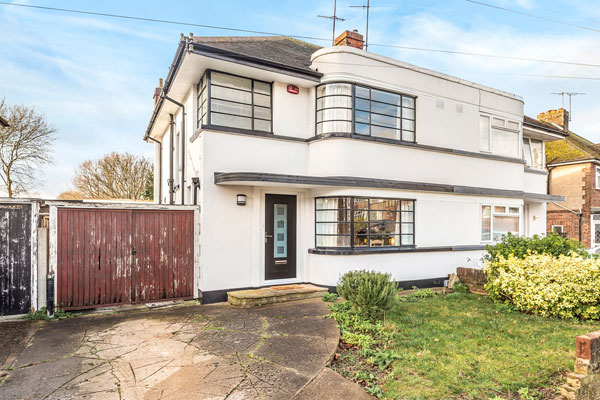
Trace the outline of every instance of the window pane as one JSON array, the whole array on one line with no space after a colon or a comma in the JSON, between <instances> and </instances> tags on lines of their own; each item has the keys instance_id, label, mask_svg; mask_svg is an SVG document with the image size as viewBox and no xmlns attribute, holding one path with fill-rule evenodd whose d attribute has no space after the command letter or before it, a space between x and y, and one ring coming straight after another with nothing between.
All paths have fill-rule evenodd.
<instances>
[{"instance_id":1,"label":"window pane","mask_svg":"<svg viewBox=\"0 0 600 400\"><path fill-rule=\"evenodd\" d=\"M484 241L490 241L491 239L491 207L489 206L482 206L482 229L481 240Z\"/></svg>"},{"instance_id":2,"label":"window pane","mask_svg":"<svg viewBox=\"0 0 600 400\"><path fill-rule=\"evenodd\" d=\"M274 211L273 209L274 221L273 226L274 232L273 237L274 235L274 258L287 258L287 227L288 223L287 218L287 204L274 204Z\"/></svg>"},{"instance_id":3,"label":"window pane","mask_svg":"<svg viewBox=\"0 0 600 400\"><path fill-rule=\"evenodd\" d=\"M219 100L214 99L211 104L212 111L217 112L237 115L250 117L252 115L251 106L243 104L235 103Z\"/></svg>"},{"instance_id":4,"label":"window pane","mask_svg":"<svg viewBox=\"0 0 600 400\"><path fill-rule=\"evenodd\" d=\"M370 199L370 210L375 210L398 211L399 207L399 202L398 200L390 199Z\"/></svg>"},{"instance_id":5,"label":"window pane","mask_svg":"<svg viewBox=\"0 0 600 400\"><path fill-rule=\"evenodd\" d=\"M403 96L402 99L402 106L404 107L415 108L415 99L410 97Z\"/></svg>"},{"instance_id":6,"label":"window pane","mask_svg":"<svg viewBox=\"0 0 600 400\"><path fill-rule=\"evenodd\" d=\"M498 127L505 127L505 121L504 119L496 118L494 117L492 120L492 125Z\"/></svg>"},{"instance_id":7,"label":"window pane","mask_svg":"<svg viewBox=\"0 0 600 400\"><path fill-rule=\"evenodd\" d=\"M403 223L410 222L414 222L414 213L412 212L402 212L401 215L401 220Z\"/></svg>"},{"instance_id":8,"label":"window pane","mask_svg":"<svg viewBox=\"0 0 600 400\"><path fill-rule=\"evenodd\" d=\"M406 119L410 119L414 120L415 118L415 111L412 109L404 108L402 111L402 117Z\"/></svg>"},{"instance_id":9,"label":"window pane","mask_svg":"<svg viewBox=\"0 0 600 400\"><path fill-rule=\"evenodd\" d=\"M326 108L331 108L335 107L352 109L352 98L345 96L328 96L330 97L325 97L317 100L317 109L320 110Z\"/></svg>"},{"instance_id":10,"label":"window pane","mask_svg":"<svg viewBox=\"0 0 600 400\"><path fill-rule=\"evenodd\" d=\"M502 206L495 206L494 209L494 213L505 213L506 211L506 207Z\"/></svg>"},{"instance_id":11,"label":"window pane","mask_svg":"<svg viewBox=\"0 0 600 400\"><path fill-rule=\"evenodd\" d=\"M252 87L251 80L246 78L229 75L216 72L211 72L211 83L229 87L237 89L241 89L245 90L250 91ZM215 88L213 87L211 90Z\"/></svg>"},{"instance_id":12,"label":"window pane","mask_svg":"<svg viewBox=\"0 0 600 400\"><path fill-rule=\"evenodd\" d=\"M329 122L324 122L317 124L317 134L332 133L351 133L351 122L339 121L331 121Z\"/></svg>"},{"instance_id":13,"label":"window pane","mask_svg":"<svg viewBox=\"0 0 600 400\"><path fill-rule=\"evenodd\" d=\"M366 123L366 124L370 123L370 113L362 111L356 111L355 114L355 121L359 123Z\"/></svg>"},{"instance_id":14,"label":"window pane","mask_svg":"<svg viewBox=\"0 0 600 400\"><path fill-rule=\"evenodd\" d=\"M400 234L400 225L394 222L380 221L382 222L370 223L370 233L373 238L373 234Z\"/></svg>"},{"instance_id":15,"label":"window pane","mask_svg":"<svg viewBox=\"0 0 600 400\"><path fill-rule=\"evenodd\" d=\"M382 103L372 102L371 103L371 112L376 113L382 114L394 117L401 117L401 108L396 106Z\"/></svg>"},{"instance_id":16,"label":"window pane","mask_svg":"<svg viewBox=\"0 0 600 400\"><path fill-rule=\"evenodd\" d=\"M485 151L491 151L490 144L490 136L489 117L485 116L480 116L480 150Z\"/></svg>"},{"instance_id":17,"label":"window pane","mask_svg":"<svg viewBox=\"0 0 600 400\"><path fill-rule=\"evenodd\" d=\"M353 221L358 222L364 222L368 221L368 211L366 210L355 210L354 213Z\"/></svg>"},{"instance_id":18,"label":"window pane","mask_svg":"<svg viewBox=\"0 0 600 400\"><path fill-rule=\"evenodd\" d=\"M414 142L415 140L415 136L414 132L410 131L402 131L402 139L403 141L407 141Z\"/></svg>"},{"instance_id":19,"label":"window pane","mask_svg":"<svg viewBox=\"0 0 600 400\"><path fill-rule=\"evenodd\" d=\"M367 99L371 98L370 97L370 93L369 89L364 87L358 86L356 86L355 89L355 96Z\"/></svg>"},{"instance_id":20,"label":"window pane","mask_svg":"<svg viewBox=\"0 0 600 400\"><path fill-rule=\"evenodd\" d=\"M532 158L531 149L530 143L528 138L524 138L523 141L523 146L524 158L527 166L533 166L533 162Z\"/></svg>"},{"instance_id":21,"label":"window pane","mask_svg":"<svg viewBox=\"0 0 600 400\"><path fill-rule=\"evenodd\" d=\"M255 130L267 132L271 132L271 122L269 121L262 120L258 119L254 119L254 128Z\"/></svg>"},{"instance_id":22,"label":"window pane","mask_svg":"<svg viewBox=\"0 0 600 400\"><path fill-rule=\"evenodd\" d=\"M502 235L507 234L509 231L515 235L519 235L519 217L513 216L493 216L493 240L496 241L501 240Z\"/></svg>"},{"instance_id":23,"label":"window pane","mask_svg":"<svg viewBox=\"0 0 600 400\"><path fill-rule=\"evenodd\" d=\"M350 121L352 117L352 110L344 108L334 108L322 110L317 112L317 122L337 120L343 120Z\"/></svg>"},{"instance_id":24,"label":"window pane","mask_svg":"<svg viewBox=\"0 0 600 400\"><path fill-rule=\"evenodd\" d=\"M400 235L374 235L376 236L370 235L370 246L373 247L397 246L400 244Z\"/></svg>"},{"instance_id":25,"label":"window pane","mask_svg":"<svg viewBox=\"0 0 600 400\"><path fill-rule=\"evenodd\" d=\"M355 133L361 135L370 135L370 126L365 124L357 123L355 125Z\"/></svg>"},{"instance_id":26,"label":"window pane","mask_svg":"<svg viewBox=\"0 0 600 400\"><path fill-rule=\"evenodd\" d=\"M370 211L369 215L370 221L374 222L377 221L385 221L400 222L400 215L398 212L388 211Z\"/></svg>"},{"instance_id":27,"label":"window pane","mask_svg":"<svg viewBox=\"0 0 600 400\"><path fill-rule=\"evenodd\" d=\"M520 124L517 122L512 121L508 121L507 124L507 128L511 129L516 130L518 131L520 127Z\"/></svg>"},{"instance_id":28,"label":"window pane","mask_svg":"<svg viewBox=\"0 0 600 400\"><path fill-rule=\"evenodd\" d=\"M402 245L413 245L414 243L414 235L403 235L401 236L402 240Z\"/></svg>"},{"instance_id":29,"label":"window pane","mask_svg":"<svg viewBox=\"0 0 600 400\"><path fill-rule=\"evenodd\" d=\"M316 234L343 235L350 235L350 223L316 223Z\"/></svg>"},{"instance_id":30,"label":"window pane","mask_svg":"<svg viewBox=\"0 0 600 400\"><path fill-rule=\"evenodd\" d=\"M402 223L401 226L401 233L404 234L414 234L414 224L410 223L411 224Z\"/></svg>"},{"instance_id":31,"label":"window pane","mask_svg":"<svg viewBox=\"0 0 600 400\"><path fill-rule=\"evenodd\" d=\"M519 133L515 132L510 132L496 129L492 129L492 149L493 153L510 157L519 157Z\"/></svg>"},{"instance_id":32,"label":"window pane","mask_svg":"<svg viewBox=\"0 0 600 400\"><path fill-rule=\"evenodd\" d=\"M254 109L254 117L269 120L271 119L271 112L270 108L259 107L255 106Z\"/></svg>"},{"instance_id":33,"label":"window pane","mask_svg":"<svg viewBox=\"0 0 600 400\"><path fill-rule=\"evenodd\" d=\"M517 207L510 207L508 212L512 214L519 214L519 208Z\"/></svg>"},{"instance_id":34,"label":"window pane","mask_svg":"<svg viewBox=\"0 0 600 400\"><path fill-rule=\"evenodd\" d=\"M250 118L234 116L224 114L220 114L212 112L211 115L211 124L219 126L231 127L243 129L252 129L252 119Z\"/></svg>"},{"instance_id":35,"label":"window pane","mask_svg":"<svg viewBox=\"0 0 600 400\"><path fill-rule=\"evenodd\" d=\"M385 127L387 127L399 129L401 128L400 123L400 119L398 118L383 115L375 114L371 114L371 123L377 125L381 125Z\"/></svg>"},{"instance_id":36,"label":"window pane","mask_svg":"<svg viewBox=\"0 0 600 400\"><path fill-rule=\"evenodd\" d=\"M402 129L412 131L416 130L415 129L415 122L411 120L403 119L402 122Z\"/></svg>"},{"instance_id":37,"label":"window pane","mask_svg":"<svg viewBox=\"0 0 600 400\"><path fill-rule=\"evenodd\" d=\"M367 100L365 100L357 98L356 100L355 98L355 107L357 110L370 111L370 102Z\"/></svg>"},{"instance_id":38,"label":"window pane","mask_svg":"<svg viewBox=\"0 0 600 400\"><path fill-rule=\"evenodd\" d=\"M401 204L401 210L404 211L414 211L414 201L402 201Z\"/></svg>"},{"instance_id":39,"label":"window pane","mask_svg":"<svg viewBox=\"0 0 600 400\"><path fill-rule=\"evenodd\" d=\"M377 137L400 140L401 136L399 130L391 128L380 127L378 126L372 125L371 128L371 135Z\"/></svg>"},{"instance_id":40,"label":"window pane","mask_svg":"<svg viewBox=\"0 0 600 400\"><path fill-rule=\"evenodd\" d=\"M387 92L382 91L374 89L371 89L371 100L382 102L389 103L397 105L401 105L401 96L393 93Z\"/></svg>"},{"instance_id":41,"label":"window pane","mask_svg":"<svg viewBox=\"0 0 600 400\"><path fill-rule=\"evenodd\" d=\"M532 166L539 169L543 168L543 162L544 158L543 145L542 141L531 139L531 150L533 159L532 160Z\"/></svg>"},{"instance_id":42,"label":"window pane","mask_svg":"<svg viewBox=\"0 0 600 400\"><path fill-rule=\"evenodd\" d=\"M364 247L368 246L368 236L365 234L355 234L353 239L353 243L355 247Z\"/></svg>"},{"instance_id":43,"label":"window pane","mask_svg":"<svg viewBox=\"0 0 600 400\"><path fill-rule=\"evenodd\" d=\"M352 96L352 85L343 83L335 83L333 84L329 84L323 85L318 87L317 92L317 97L328 95L343 95Z\"/></svg>"},{"instance_id":44,"label":"window pane","mask_svg":"<svg viewBox=\"0 0 600 400\"><path fill-rule=\"evenodd\" d=\"M271 98L270 96L256 93L254 95L254 104L260 106L266 107L270 107L271 105Z\"/></svg>"},{"instance_id":45,"label":"window pane","mask_svg":"<svg viewBox=\"0 0 600 400\"><path fill-rule=\"evenodd\" d=\"M347 209L350 208L350 198L346 197L340 197L336 198L316 198L316 210L329 209L334 209L343 208Z\"/></svg>"},{"instance_id":46,"label":"window pane","mask_svg":"<svg viewBox=\"0 0 600 400\"><path fill-rule=\"evenodd\" d=\"M350 247L350 236L322 236L316 235L316 247Z\"/></svg>"},{"instance_id":47,"label":"window pane","mask_svg":"<svg viewBox=\"0 0 600 400\"><path fill-rule=\"evenodd\" d=\"M254 91L257 93L261 93L266 95L270 95L271 93L271 85L267 83L256 81L254 83Z\"/></svg>"},{"instance_id":48,"label":"window pane","mask_svg":"<svg viewBox=\"0 0 600 400\"><path fill-rule=\"evenodd\" d=\"M234 89L216 86L211 86L211 95L213 99L218 98L218 99L229 100L247 104L251 104L252 98L251 99L252 94L249 92L242 91Z\"/></svg>"}]
</instances>

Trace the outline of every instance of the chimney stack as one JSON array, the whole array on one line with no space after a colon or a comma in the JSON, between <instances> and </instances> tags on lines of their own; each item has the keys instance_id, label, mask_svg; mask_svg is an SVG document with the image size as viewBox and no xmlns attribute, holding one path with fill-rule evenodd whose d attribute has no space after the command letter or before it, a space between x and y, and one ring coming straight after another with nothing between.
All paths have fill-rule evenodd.
<instances>
[{"instance_id":1,"label":"chimney stack","mask_svg":"<svg viewBox=\"0 0 600 400\"><path fill-rule=\"evenodd\" d=\"M161 78L159 78L159 83L158 87L155 88L154 95L153 94L154 105L156 106L161 95L161 94L163 87L163 79Z\"/></svg>"},{"instance_id":2,"label":"chimney stack","mask_svg":"<svg viewBox=\"0 0 600 400\"><path fill-rule=\"evenodd\" d=\"M560 108L556 110L550 110L544 113L540 113L537 117L538 121L544 122L553 123L562 127L565 132L569 132L569 112L563 108Z\"/></svg>"},{"instance_id":3,"label":"chimney stack","mask_svg":"<svg viewBox=\"0 0 600 400\"><path fill-rule=\"evenodd\" d=\"M335 46L347 46L357 48L362 50L364 43L363 36L357 30L351 31L346 30L335 39Z\"/></svg>"}]
</instances>

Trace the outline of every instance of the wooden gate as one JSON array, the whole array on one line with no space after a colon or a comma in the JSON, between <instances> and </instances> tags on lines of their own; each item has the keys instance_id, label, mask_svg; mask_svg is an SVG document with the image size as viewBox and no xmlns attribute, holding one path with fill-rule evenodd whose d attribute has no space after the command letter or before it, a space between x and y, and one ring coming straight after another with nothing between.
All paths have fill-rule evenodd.
<instances>
[{"instance_id":1,"label":"wooden gate","mask_svg":"<svg viewBox=\"0 0 600 400\"><path fill-rule=\"evenodd\" d=\"M30 309L31 303L31 204L0 204L0 315L11 315L27 313Z\"/></svg>"},{"instance_id":2,"label":"wooden gate","mask_svg":"<svg viewBox=\"0 0 600 400\"><path fill-rule=\"evenodd\" d=\"M58 305L64 310L90 308L101 306L193 297L194 230L193 226L194 212L175 210L130 210L57 208L57 281Z\"/></svg>"}]
</instances>

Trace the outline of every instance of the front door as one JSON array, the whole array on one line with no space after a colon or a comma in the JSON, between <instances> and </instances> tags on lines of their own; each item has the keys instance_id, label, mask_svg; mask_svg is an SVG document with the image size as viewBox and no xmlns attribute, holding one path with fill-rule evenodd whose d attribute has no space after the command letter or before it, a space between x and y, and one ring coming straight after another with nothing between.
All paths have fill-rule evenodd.
<instances>
[{"instance_id":1,"label":"front door","mask_svg":"<svg viewBox=\"0 0 600 400\"><path fill-rule=\"evenodd\" d=\"M285 279L296 278L296 195L284 195L266 194L265 205L265 280Z\"/></svg>"},{"instance_id":2,"label":"front door","mask_svg":"<svg viewBox=\"0 0 600 400\"><path fill-rule=\"evenodd\" d=\"M592 214L592 227L591 248L595 247L600 246L600 214Z\"/></svg>"}]
</instances>

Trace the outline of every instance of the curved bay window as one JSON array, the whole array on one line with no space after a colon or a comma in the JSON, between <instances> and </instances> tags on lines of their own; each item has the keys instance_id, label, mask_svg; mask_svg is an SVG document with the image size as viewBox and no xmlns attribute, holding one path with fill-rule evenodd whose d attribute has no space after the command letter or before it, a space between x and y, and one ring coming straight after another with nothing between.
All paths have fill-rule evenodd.
<instances>
[{"instance_id":1,"label":"curved bay window","mask_svg":"<svg viewBox=\"0 0 600 400\"><path fill-rule=\"evenodd\" d=\"M415 141L415 97L348 83L332 83L322 85L317 88L316 123L316 134L339 133L347 133L413 142Z\"/></svg>"},{"instance_id":2,"label":"curved bay window","mask_svg":"<svg viewBox=\"0 0 600 400\"><path fill-rule=\"evenodd\" d=\"M414 200L368 198L358 197L322 197L315 200L315 221L316 247L368 248L414 246Z\"/></svg>"},{"instance_id":3,"label":"curved bay window","mask_svg":"<svg viewBox=\"0 0 600 400\"><path fill-rule=\"evenodd\" d=\"M198 85L198 119L197 126L205 125L266 132L272 132L272 92L271 83L256 80L215 71L207 71Z\"/></svg>"}]
</instances>

